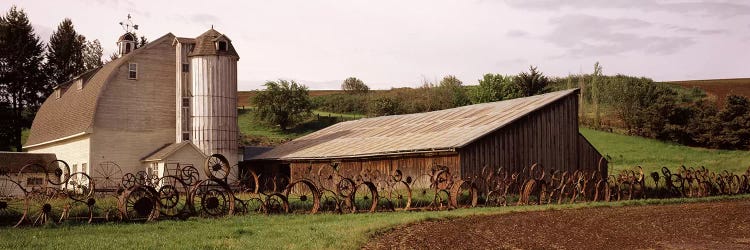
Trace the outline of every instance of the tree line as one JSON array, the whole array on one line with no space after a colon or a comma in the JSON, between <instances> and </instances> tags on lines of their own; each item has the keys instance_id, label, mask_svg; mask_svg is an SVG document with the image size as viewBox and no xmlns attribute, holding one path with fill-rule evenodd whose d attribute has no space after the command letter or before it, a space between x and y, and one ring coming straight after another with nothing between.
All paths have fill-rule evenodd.
<instances>
[{"instance_id":1,"label":"tree line","mask_svg":"<svg viewBox=\"0 0 750 250\"><path fill-rule=\"evenodd\" d=\"M621 75L604 75L602 66L597 62L594 66L592 73L572 75L565 77L548 77L531 65L528 72L522 72L516 75L486 74L474 85L466 86L453 75L444 76L437 84L426 80L418 88L394 88L384 91L372 91L362 80L352 77L346 79L341 86L345 93L322 96L309 97L307 87L292 81L273 81L266 84L267 90L256 96L253 101L260 107L266 120L276 123L270 117L281 117L297 114L291 119L284 119L283 129L308 118L313 109L336 113L366 114L370 116L395 115L433 111L474 104L498 101L540 94L558 90L576 88L580 89L579 115L581 124L591 128L668 141L693 146L726 149L750 149L750 99L735 95L728 96L726 106L720 106L714 102L707 100L706 95L702 90L695 88L690 89L654 81L650 78ZM282 98L273 99L268 96L285 89L288 93Z\"/></svg>"},{"instance_id":2,"label":"tree line","mask_svg":"<svg viewBox=\"0 0 750 250\"><path fill-rule=\"evenodd\" d=\"M72 78L85 72L102 66L103 49L98 39L90 40L76 31L72 21L66 17L49 37L49 43L44 43L36 33L25 11L13 5L4 15L0 16L0 116L4 122L0 126L0 151L21 150L22 142L21 138L22 130L30 127L37 110L56 85L68 82Z\"/></svg>"}]
</instances>

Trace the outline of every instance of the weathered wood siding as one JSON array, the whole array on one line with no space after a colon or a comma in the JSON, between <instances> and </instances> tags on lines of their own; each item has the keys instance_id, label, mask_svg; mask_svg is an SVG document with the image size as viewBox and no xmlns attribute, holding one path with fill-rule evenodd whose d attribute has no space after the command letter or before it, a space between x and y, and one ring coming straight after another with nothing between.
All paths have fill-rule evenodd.
<instances>
[{"instance_id":1,"label":"weathered wood siding","mask_svg":"<svg viewBox=\"0 0 750 250\"><path fill-rule=\"evenodd\" d=\"M548 171L552 169L564 171L570 171L578 169L595 169L596 165L589 165L588 161L580 162L578 149L580 143L579 138L577 114L578 106L577 95L569 95L506 126L476 141L461 149L461 173L464 178L479 175L484 166L489 166L496 169L500 167L513 172L520 172L523 168L536 163L541 165Z\"/></svg>"},{"instance_id":2,"label":"weathered wood siding","mask_svg":"<svg viewBox=\"0 0 750 250\"><path fill-rule=\"evenodd\" d=\"M591 169L589 170L597 169L602 172L602 176L608 176L608 161L604 158L602 156L599 151L595 148L590 143L582 134L578 134L578 151L579 165L584 169Z\"/></svg>"},{"instance_id":3,"label":"weathered wood siding","mask_svg":"<svg viewBox=\"0 0 750 250\"><path fill-rule=\"evenodd\" d=\"M443 153L432 155L417 154L411 155L404 155L396 157L367 158L343 160L339 161L339 172L342 176L349 177L353 177L368 169L372 173L379 173L381 177L386 177L399 168L402 172L405 179L408 175L414 179L429 174L435 164L448 167L452 173L459 173L460 169L460 161L458 153ZM300 161L300 162L290 162L291 174L291 180L297 180L306 176L315 175L322 166L329 166L332 161Z\"/></svg>"}]
</instances>

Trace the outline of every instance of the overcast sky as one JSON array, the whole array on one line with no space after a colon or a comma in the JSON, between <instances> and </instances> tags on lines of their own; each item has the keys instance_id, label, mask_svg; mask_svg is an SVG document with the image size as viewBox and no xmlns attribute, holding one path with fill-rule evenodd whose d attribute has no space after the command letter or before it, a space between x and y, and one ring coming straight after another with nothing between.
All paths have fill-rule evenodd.
<instances>
[{"instance_id":1,"label":"overcast sky","mask_svg":"<svg viewBox=\"0 0 750 250\"><path fill-rule=\"evenodd\" d=\"M718 1L677 0L669 1L626 0L520 0L408 1L404 0L350 1L301 0L297 1L155 1L115 0L61 1L11 0L0 3L4 13L14 4L26 10L38 34L46 41L53 30L66 17L71 18L77 30L91 40L100 39L107 55L116 49L116 38L124 32L118 23L129 13L140 27L139 34L153 40L170 32L180 37L195 37L213 26L232 40L241 58L239 64L239 90L260 89L263 82L280 78L297 80L315 89L337 89L343 79L354 75L375 89L419 85L424 79L435 81L448 74L455 75L466 84L475 84L484 73L516 74L534 64L547 75L560 76L591 71L596 60L603 65L605 75L618 73L650 77L659 81L697 79L750 77L750 0Z\"/></svg>"}]
</instances>

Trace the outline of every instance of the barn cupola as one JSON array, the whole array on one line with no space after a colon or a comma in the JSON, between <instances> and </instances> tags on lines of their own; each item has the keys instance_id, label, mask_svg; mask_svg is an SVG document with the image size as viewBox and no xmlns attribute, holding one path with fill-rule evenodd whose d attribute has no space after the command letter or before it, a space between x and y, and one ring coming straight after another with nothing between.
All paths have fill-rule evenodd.
<instances>
[{"instance_id":1,"label":"barn cupola","mask_svg":"<svg viewBox=\"0 0 750 250\"><path fill-rule=\"evenodd\" d=\"M133 23L131 19L131 15L128 13L127 19L122 21L119 23L122 27L126 33L119 37L117 42L118 48L118 53L120 57L129 53L136 49L137 43L137 37L135 34L135 30L138 30L138 25Z\"/></svg>"},{"instance_id":2,"label":"barn cupola","mask_svg":"<svg viewBox=\"0 0 750 250\"><path fill-rule=\"evenodd\" d=\"M136 39L134 34L130 33L126 33L119 37L117 43L119 51L119 56L122 56L127 54L131 52L135 49L136 43Z\"/></svg>"}]
</instances>

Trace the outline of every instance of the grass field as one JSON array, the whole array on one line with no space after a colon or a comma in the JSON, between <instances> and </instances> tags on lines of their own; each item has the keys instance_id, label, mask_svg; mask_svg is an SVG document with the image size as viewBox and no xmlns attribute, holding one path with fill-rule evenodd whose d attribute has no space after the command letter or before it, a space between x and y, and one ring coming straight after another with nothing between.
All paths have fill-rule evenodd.
<instances>
[{"instance_id":1,"label":"grass field","mask_svg":"<svg viewBox=\"0 0 750 250\"><path fill-rule=\"evenodd\" d=\"M583 128L579 130L604 156L610 157L610 174L623 169L629 169L639 165L643 167L647 174L653 171L657 171L665 166L675 171L681 165L696 167L704 166L709 169L718 172L724 170L742 174L750 165L750 151L738 150L719 150L689 147L673 143L664 142L652 139L624 135Z\"/></svg>"},{"instance_id":2,"label":"grass field","mask_svg":"<svg viewBox=\"0 0 750 250\"><path fill-rule=\"evenodd\" d=\"M697 202L731 199L748 199L749 195L729 197L716 197L693 199L644 200L606 203L581 203L569 205L521 206L463 209L444 211L418 212L388 212L369 214L352 214L284 215L268 216L262 215L240 216L216 219L194 218L184 221L162 221L144 224L112 223L92 225L63 225L44 228L0 229L0 249L150 249L309 249L357 249L375 233L400 225L426 220L436 220L464 216L498 214L517 212L590 207L600 207Z\"/></svg>"},{"instance_id":3,"label":"grass field","mask_svg":"<svg viewBox=\"0 0 750 250\"><path fill-rule=\"evenodd\" d=\"M238 117L239 129L245 140L245 144L271 146L279 144L316 131L341 121L359 119L366 116L357 114L343 114L318 111L313 111L314 116L293 128L283 131L276 126L269 125L261 121L252 114L252 109L239 109Z\"/></svg>"}]
</instances>

